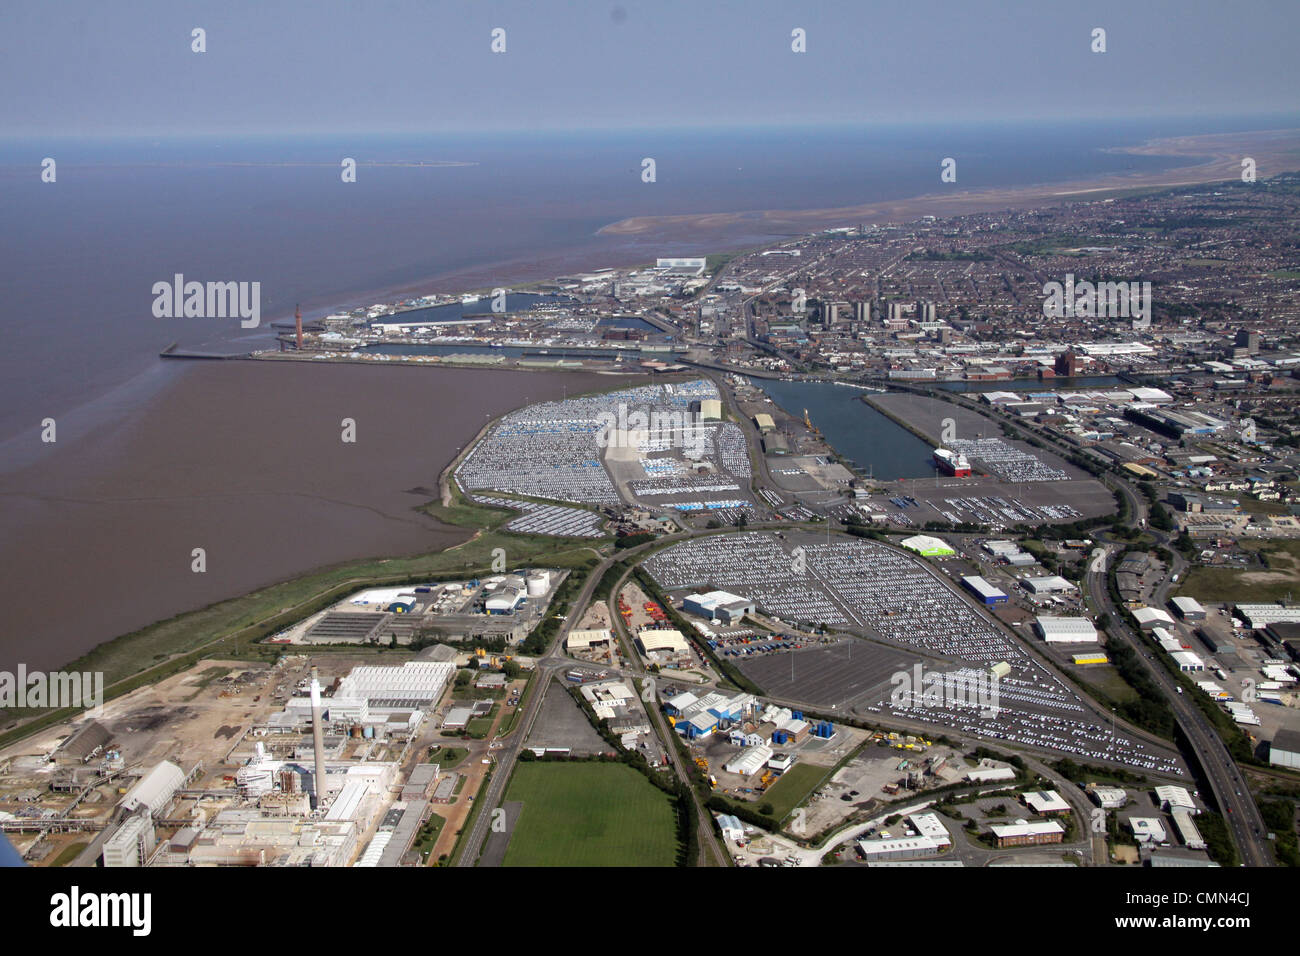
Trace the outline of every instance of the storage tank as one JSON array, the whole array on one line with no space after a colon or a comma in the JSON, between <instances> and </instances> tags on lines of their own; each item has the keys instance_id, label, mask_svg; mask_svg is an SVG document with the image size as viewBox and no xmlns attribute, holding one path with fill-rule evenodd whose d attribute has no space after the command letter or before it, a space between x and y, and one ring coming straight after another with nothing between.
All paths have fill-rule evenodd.
<instances>
[{"instance_id":1,"label":"storage tank","mask_svg":"<svg viewBox=\"0 0 1300 956\"><path fill-rule=\"evenodd\" d=\"M544 596L547 592L549 588L549 575L544 571L533 571L528 574L527 579L527 595L531 598Z\"/></svg>"}]
</instances>

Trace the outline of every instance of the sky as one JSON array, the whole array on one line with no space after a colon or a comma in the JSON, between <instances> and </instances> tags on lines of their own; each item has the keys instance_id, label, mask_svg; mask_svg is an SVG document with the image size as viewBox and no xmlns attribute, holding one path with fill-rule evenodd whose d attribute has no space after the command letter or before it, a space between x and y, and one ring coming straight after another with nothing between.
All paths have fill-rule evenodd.
<instances>
[{"instance_id":1,"label":"sky","mask_svg":"<svg viewBox=\"0 0 1300 956\"><path fill-rule=\"evenodd\" d=\"M1012 121L1038 119L1251 115L1294 111L1300 76L1293 45L1300 34L1300 4L1292 0L1131 0L1079 3L1064 0L913 2L734 0L306 0L123 0L2 0L0 15L0 136L172 136L243 133L459 131ZM1106 53L1092 52L1093 29L1105 29ZM492 30L505 30L505 53L492 53ZM206 31L206 52L191 50L194 28ZM795 29L805 31L806 53L791 50Z\"/></svg>"}]
</instances>

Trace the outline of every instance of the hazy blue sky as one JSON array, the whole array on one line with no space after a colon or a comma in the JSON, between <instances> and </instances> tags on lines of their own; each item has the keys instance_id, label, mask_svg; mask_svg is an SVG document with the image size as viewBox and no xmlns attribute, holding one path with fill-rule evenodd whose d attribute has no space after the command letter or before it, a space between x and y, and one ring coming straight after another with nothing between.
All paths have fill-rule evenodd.
<instances>
[{"instance_id":1,"label":"hazy blue sky","mask_svg":"<svg viewBox=\"0 0 1300 956\"><path fill-rule=\"evenodd\" d=\"M568 0L325 0L321 2L132 0L2 0L0 18L0 135L337 130L376 131L902 121L1247 114L1295 110L1300 81L1295 45L1300 33L1300 3L1200 0L874 2L835 0L799 3L770 0ZM1108 53L1090 52L1092 28L1106 28ZM490 30L507 30L507 53L490 53ZM190 30L207 29L207 53L191 53ZM807 54L791 52L791 29L807 30Z\"/></svg>"}]
</instances>

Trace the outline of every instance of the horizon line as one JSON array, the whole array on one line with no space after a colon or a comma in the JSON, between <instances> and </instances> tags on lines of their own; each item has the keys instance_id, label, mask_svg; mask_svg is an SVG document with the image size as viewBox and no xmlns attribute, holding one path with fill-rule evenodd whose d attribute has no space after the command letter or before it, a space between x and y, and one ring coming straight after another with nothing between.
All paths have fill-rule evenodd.
<instances>
[{"instance_id":1,"label":"horizon line","mask_svg":"<svg viewBox=\"0 0 1300 956\"><path fill-rule=\"evenodd\" d=\"M964 129L976 126L1010 126L1048 123L1063 126L1100 122L1161 122L1288 121L1300 128L1300 111L1260 111L1228 114L1198 114L1176 113L1157 115L1136 114L1128 115L1017 116L1002 118L947 118L868 120L804 120L792 122L677 123L642 125L566 126L560 125L479 127L461 126L426 129L406 127L360 128L355 127L321 128L235 128L216 130L99 130L86 132L64 131L8 131L0 134L0 142L50 139L101 140L173 140L210 139L227 137L276 139L289 137L491 135L554 135L628 133L719 132L802 130L833 130L883 128L929 128L947 126ZM1289 128L1274 125L1271 129Z\"/></svg>"}]
</instances>

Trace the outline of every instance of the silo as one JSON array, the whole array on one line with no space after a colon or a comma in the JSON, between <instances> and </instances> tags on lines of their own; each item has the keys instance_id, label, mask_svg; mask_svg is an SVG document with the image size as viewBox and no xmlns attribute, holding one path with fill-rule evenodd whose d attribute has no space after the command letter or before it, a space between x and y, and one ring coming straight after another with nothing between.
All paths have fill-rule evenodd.
<instances>
[{"instance_id":1,"label":"silo","mask_svg":"<svg viewBox=\"0 0 1300 956\"><path fill-rule=\"evenodd\" d=\"M530 571L527 577L527 594L529 598L543 597L547 592L549 588L549 575L544 571Z\"/></svg>"}]
</instances>

